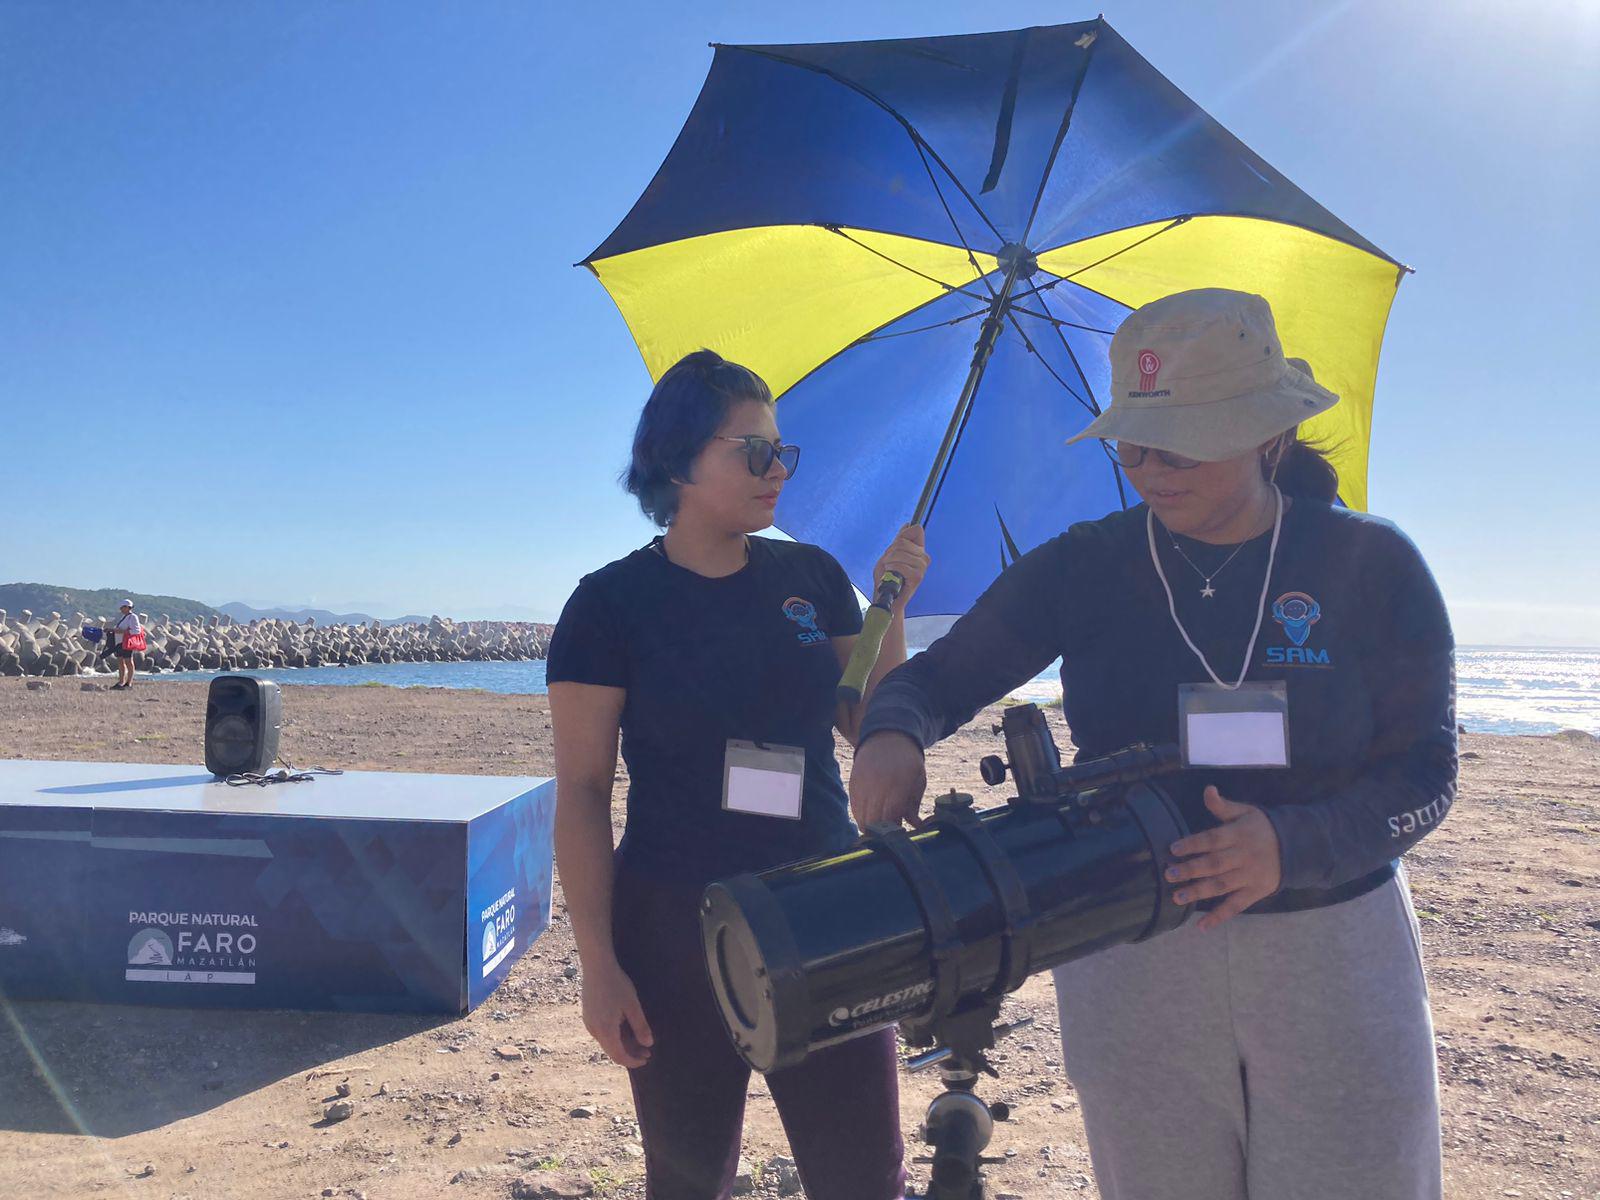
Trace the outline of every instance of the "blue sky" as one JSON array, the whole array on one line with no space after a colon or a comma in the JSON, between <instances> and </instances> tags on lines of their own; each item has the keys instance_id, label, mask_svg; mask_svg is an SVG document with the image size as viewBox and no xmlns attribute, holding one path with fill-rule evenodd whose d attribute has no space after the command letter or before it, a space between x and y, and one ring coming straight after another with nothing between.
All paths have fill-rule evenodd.
<instances>
[{"instance_id":1,"label":"blue sky","mask_svg":"<svg viewBox=\"0 0 1600 1200\"><path fill-rule=\"evenodd\" d=\"M246 2L171 4L5 0L0 26L0 578L181 594L208 600L553 619L579 575L643 542L651 531L614 482L649 381L614 307L578 261L619 222L671 144L711 61L707 41L778 42L943 34L1089 18L1094 9L1038 3L615 4ZM1600 316L1595 201L1600 182L1600 2L1435 2L1120 4L1106 0L1105 16L1168 77L1341 218L1418 271L1399 290L1379 376L1372 469L1373 508L1411 532L1440 575L1463 641L1600 645L1596 349Z\"/></svg>"}]
</instances>

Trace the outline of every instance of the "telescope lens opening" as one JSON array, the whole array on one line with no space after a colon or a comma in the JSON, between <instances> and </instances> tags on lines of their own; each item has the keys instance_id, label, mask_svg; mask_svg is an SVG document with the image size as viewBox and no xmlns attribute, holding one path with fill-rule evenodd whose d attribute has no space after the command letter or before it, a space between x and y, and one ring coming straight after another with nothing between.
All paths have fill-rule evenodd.
<instances>
[{"instance_id":1,"label":"telescope lens opening","mask_svg":"<svg viewBox=\"0 0 1600 1200\"><path fill-rule=\"evenodd\" d=\"M759 1011L758 981L765 973L759 969L728 925L724 924L715 933L715 950L719 976L724 985L731 1014L743 1029L754 1031L757 1023L753 1014Z\"/></svg>"}]
</instances>

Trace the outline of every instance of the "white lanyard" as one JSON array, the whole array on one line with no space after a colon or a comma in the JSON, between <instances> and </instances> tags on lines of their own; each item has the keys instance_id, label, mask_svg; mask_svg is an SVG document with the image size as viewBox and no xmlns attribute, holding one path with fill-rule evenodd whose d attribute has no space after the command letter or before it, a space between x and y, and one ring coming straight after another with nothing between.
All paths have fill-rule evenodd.
<instances>
[{"instance_id":1,"label":"white lanyard","mask_svg":"<svg viewBox=\"0 0 1600 1200\"><path fill-rule=\"evenodd\" d=\"M1173 593L1159 558L1155 536L1153 511L1147 509L1147 535L1152 563L1166 593L1173 622L1188 647L1200 661L1216 685L1234 692L1241 687L1248 672L1264 617L1275 557L1280 535L1284 508L1282 494L1274 482L1272 487L1276 497L1276 512L1267 566L1262 588L1255 625L1237 681L1231 684L1224 683L1192 640L1177 614Z\"/></svg>"}]
</instances>

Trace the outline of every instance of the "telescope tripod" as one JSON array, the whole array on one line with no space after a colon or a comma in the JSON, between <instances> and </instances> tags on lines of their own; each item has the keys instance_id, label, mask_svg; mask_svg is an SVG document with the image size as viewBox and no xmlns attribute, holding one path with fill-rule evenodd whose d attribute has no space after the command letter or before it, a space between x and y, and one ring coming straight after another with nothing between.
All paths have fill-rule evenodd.
<instances>
[{"instance_id":1,"label":"telescope tripod","mask_svg":"<svg viewBox=\"0 0 1600 1200\"><path fill-rule=\"evenodd\" d=\"M908 1021L901 1027L908 1045L933 1047L907 1060L907 1070L913 1073L937 1066L946 1088L929 1105L921 1131L922 1139L932 1147L932 1155L919 1157L913 1161L932 1165L929 1189L918 1198L908 1191L906 1200L986 1200L987 1195L982 1166L1005 1160L982 1155L992 1136L994 1121L1007 1119L1010 1109L1003 1103L985 1104L974 1091L980 1072L999 1077L986 1058L998 1039L1032 1023L1032 1017L1009 1023L998 1023L999 1000L988 1000L962 1013L925 1023Z\"/></svg>"}]
</instances>

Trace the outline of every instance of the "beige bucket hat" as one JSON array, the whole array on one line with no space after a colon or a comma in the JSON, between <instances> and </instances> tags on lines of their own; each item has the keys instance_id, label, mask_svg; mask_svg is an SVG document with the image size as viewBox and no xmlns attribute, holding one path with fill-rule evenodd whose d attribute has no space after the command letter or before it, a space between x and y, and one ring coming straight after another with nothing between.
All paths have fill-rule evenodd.
<instances>
[{"instance_id":1,"label":"beige bucket hat","mask_svg":"<svg viewBox=\"0 0 1600 1200\"><path fill-rule=\"evenodd\" d=\"M1163 297L1132 312L1111 341L1112 405L1067 444L1090 438L1126 441L1212 463L1238 457L1338 403L1339 396L1316 383L1302 360L1286 360L1269 303L1259 295L1224 289L1197 289Z\"/></svg>"}]
</instances>

